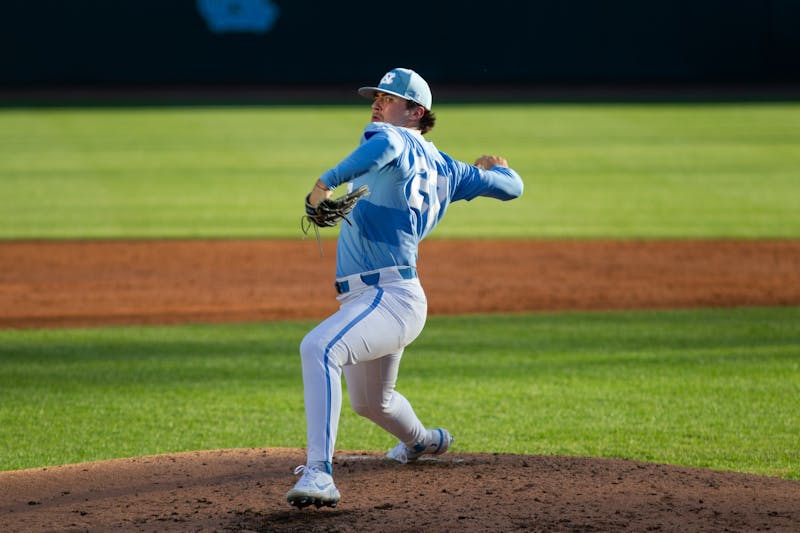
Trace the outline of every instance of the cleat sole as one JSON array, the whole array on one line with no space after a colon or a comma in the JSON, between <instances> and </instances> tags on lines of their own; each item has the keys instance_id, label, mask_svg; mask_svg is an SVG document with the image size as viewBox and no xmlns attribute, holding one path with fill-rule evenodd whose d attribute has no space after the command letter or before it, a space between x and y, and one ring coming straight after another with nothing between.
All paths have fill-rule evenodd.
<instances>
[{"instance_id":1,"label":"cleat sole","mask_svg":"<svg viewBox=\"0 0 800 533\"><path fill-rule=\"evenodd\" d=\"M303 509L312 505L313 505L318 509L322 507L329 507L334 508L338 505L338 501L330 501L320 500L313 498L307 498L303 498L295 499L287 499L287 502L291 505L299 509Z\"/></svg>"}]
</instances>

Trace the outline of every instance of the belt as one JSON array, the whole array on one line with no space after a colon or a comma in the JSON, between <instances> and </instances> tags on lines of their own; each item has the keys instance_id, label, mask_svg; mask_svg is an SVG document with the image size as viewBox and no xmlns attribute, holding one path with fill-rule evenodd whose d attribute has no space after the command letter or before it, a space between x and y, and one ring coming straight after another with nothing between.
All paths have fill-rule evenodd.
<instances>
[{"instance_id":1,"label":"belt","mask_svg":"<svg viewBox=\"0 0 800 533\"><path fill-rule=\"evenodd\" d=\"M353 275L337 279L334 284L338 294L343 294L351 291L369 286L376 286L379 282L388 283L403 280L415 279L418 275L414 267L403 266L405 267L389 267L377 270Z\"/></svg>"}]
</instances>

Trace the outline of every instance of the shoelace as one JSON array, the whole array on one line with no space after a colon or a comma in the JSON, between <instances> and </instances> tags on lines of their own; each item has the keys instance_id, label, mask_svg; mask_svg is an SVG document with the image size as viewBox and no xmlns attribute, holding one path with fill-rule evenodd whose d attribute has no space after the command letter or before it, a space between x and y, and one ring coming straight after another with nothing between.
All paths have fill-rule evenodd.
<instances>
[{"instance_id":1,"label":"shoelace","mask_svg":"<svg viewBox=\"0 0 800 533\"><path fill-rule=\"evenodd\" d=\"M305 465L299 465L293 470L294 475L298 475L302 472L306 471L307 470L307 466Z\"/></svg>"}]
</instances>

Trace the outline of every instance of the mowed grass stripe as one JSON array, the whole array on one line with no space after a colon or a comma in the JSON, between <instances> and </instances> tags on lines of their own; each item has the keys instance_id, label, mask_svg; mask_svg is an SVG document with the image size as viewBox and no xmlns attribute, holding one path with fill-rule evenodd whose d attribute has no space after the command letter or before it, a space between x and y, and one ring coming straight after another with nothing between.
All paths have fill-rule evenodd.
<instances>
[{"instance_id":1,"label":"mowed grass stripe","mask_svg":"<svg viewBox=\"0 0 800 533\"><path fill-rule=\"evenodd\" d=\"M456 451L615 457L756 473L800 479L796 429L800 424L800 309L789 307L721 310L432 317L420 338L406 350L398 385L426 424L447 426L457 437ZM304 446L305 432L298 344L313 324L307 321L259 324L0 331L0 469L12 469L177 451L241 447ZM345 402L338 449L388 449L394 442L385 432L353 414Z\"/></svg>"},{"instance_id":2,"label":"mowed grass stripe","mask_svg":"<svg viewBox=\"0 0 800 533\"><path fill-rule=\"evenodd\" d=\"M456 203L432 237L660 238L665 237L800 238L800 103L759 104L437 105L438 124L428 137L452 156L470 162L483 152L505 155L527 182L524 198L506 204L486 199ZM368 106L347 106L183 108L0 109L0 238L239 237L298 237L302 200L313 180L356 148L362 127L370 120Z\"/></svg>"}]
</instances>

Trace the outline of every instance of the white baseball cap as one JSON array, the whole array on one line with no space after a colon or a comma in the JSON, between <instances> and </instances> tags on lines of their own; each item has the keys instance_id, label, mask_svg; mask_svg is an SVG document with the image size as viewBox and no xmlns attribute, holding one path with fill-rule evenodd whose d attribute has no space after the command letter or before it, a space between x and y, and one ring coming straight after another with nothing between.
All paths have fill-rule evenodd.
<instances>
[{"instance_id":1,"label":"white baseball cap","mask_svg":"<svg viewBox=\"0 0 800 533\"><path fill-rule=\"evenodd\" d=\"M381 92L394 95L409 100L413 101L422 106L427 110L431 109L432 101L432 97L430 89L426 81L418 74L412 70L404 68L394 68L383 76L377 87L362 87L357 90L359 94L367 98L373 98L376 92Z\"/></svg>"}]
</instances>

